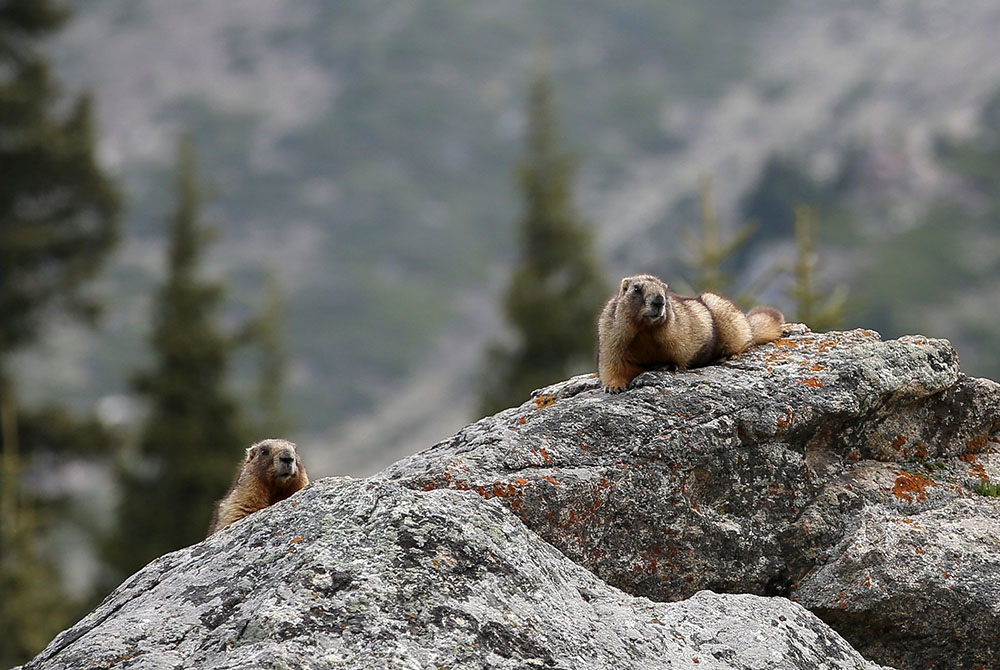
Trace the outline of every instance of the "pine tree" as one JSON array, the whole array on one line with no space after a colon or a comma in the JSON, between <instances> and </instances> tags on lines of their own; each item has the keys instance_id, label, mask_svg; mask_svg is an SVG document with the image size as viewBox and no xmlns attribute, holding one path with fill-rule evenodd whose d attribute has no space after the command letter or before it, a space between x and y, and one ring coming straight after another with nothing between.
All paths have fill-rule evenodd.
<instances>
[{"instance_id":1,"label":"pine tree","mask_svg":"<svg viewBox=\"0 0 1000 670\"><path fill-rule=\"evenodd\" d=\"M686 264L693 273L691 292L712 291L732 297L732 277L725 267L732 259L733 254L742 249L748 242L755 229L753 225L745 225L724 241L719 222L715 211L711 177L703 176L700 181L700 206L701 211L700 226L696 232L685 231L683 236L687 252Z\"/></svg>"},{"instance_id":2,"label":"pine tree","mask_svg":"<svg viewBox=\"0 0 1000 670\"><path fill-rule=\"evenodd\" d=\"M533 389L558 381L593 364L597 315L608 293L594 256L591 230L573 206L572 185L576 164L573 156L560 147L550 75L540 68L531 83L527 112L526 154L518 168L517 175L523 201L523 214L518 226L520 242L520 257L506 290L503 310L516 338L511 345L496 343L488 348L480 409L488 413L522 402Z\"/></svg>"},{"instance_id":3,"label":"pine tree","mask_svg":"<svg viewBox=\"0 0 1000 670\"><path fill-rule=\"evenodd\" d=\"M120 200L113 182L97 165L91 103L86 95L67 101L51 75L41 43L63 26L70 12L51 0L0 0L0 429L0 631L0 668L30 659L75 613L63 590L61 576L46 544L50 512L66 501L60 496L36 497L22 479L37 454L63 459L69 454L79 455L80 439L98 451L108 446L106 432L87 430L94 424L78 420L58 407L24 411L17 406L17 390L9 370L10 354L35 342L47 318L59 310L90 322L97 312L99 303L85 292L88 282L99 271L117 242ZM54 436L52 428L70 432Z\"/></svg>"},{"instance_id":4,"label":"pine tree","mask_svg":"<svg viewBox=\"0 0 1000 670\"><path fill-rule=\"evenodd\" d=\"M844 321L848 298L846 286L839 286L827 294L818 287L819 260L814 248L816 234L818 227L818 216L814 208L799 205L795 210L796 257L792 273L792 281L787 291L789 297L795 302L795 320L807 324L814 332L822 332L840 326Z\"/></svg>"},{"instance_id":5,"label":"pine tree","mask_svg":"<svg viewBox=\"0 0 1000 670\"><path fill-rule=\"evenodd\" d=\"M36 520L36 508L21 480L22 464L17 423L17 411L13 393L7 388L0 390L0 443L2 447L2 481L0 485L0 594L0 631L0 667L9 667L27 661L41 650L53 636L68 624L72 611L62 590L60 575L53 561L43 552L39 538L39 525Z\"/></svg>"},{"instance_id":6,"label":"pine tree","mask_svg":"<svg viewBox=\"0 0 1000 670\"><path fill-rule=\"evenodd\" d=\"M210 521L214 502L224 494L247 441L238 404L226 387L228 369L235 350L234 338L223 333L217 322L217 311L224 294L224 286L199 278L199 265L209 235L198 219L202 196L195 174L195 150L190 138L180 142L177 173L177 206L170 222L167 276L154 304L155 320L150 342L156 358L153 368L134 376L134 387L148 401L148 414L142 427L135 461L124 465L121 472L122 494L117 541L108 548L109 560L123 577L155 557L202 539Z\"/></svg>"},{"instance_id":7,"label":"pine tree","mask_svg":"<svg viewBox=\"0 0 1000 670\"><path fill-rule=\"evenodd\" d=\"M78 97L66 110L41 49L40 41L61 27L69 13L49 0L4 0L0 5L0 171L0 315L0 376L8 353L34 340L44 317L53 307L69 308L78 316L92 317L98 304L83 293L83 285L99 270L117 240L120 203L115 187L96 163L91 103L87 96Z\"/></svg>"}]
</instances>

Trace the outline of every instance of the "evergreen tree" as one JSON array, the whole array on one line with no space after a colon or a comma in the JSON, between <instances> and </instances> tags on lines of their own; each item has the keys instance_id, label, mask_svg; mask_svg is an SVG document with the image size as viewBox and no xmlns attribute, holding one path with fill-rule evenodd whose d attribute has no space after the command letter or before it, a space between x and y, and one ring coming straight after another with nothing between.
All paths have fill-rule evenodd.
<instances>
[{"instance_id":1,"label":"evergreen tree","mask_svg":"<svg viewBox=\"0 0 1000 670\"><path fill-rule=\"evenodd\" d=\"M198 218L202 194L196 180L194 147L189 138L180 142L177 173L177 206L170 222L167 276L154 304L155 318L151 341L156 360L152 369L134 376L134 389L148 400L148 414L142 427L134 462L123 464L121 475L122 493L117 541L108 548L110 562L124 577L155 557L204 538L216 500L223 496L247 441L237 403L226 387L227 373L235 346L234 339L222 332L216 321L224 286L199 278L199 266L208 235Z\"/></svg>"},{"instance_id":2,"label":"evergreen tree","mask_svg":"<svg viewBox=\"0 0 1000 670\"><path fill-rule=\"evenodd\" d=\"M93 317L97 303L82 292L83 283L98 271L117 239L119 199L113 184L96 163L90 98L80 97L65 109L40 47L41 40L60 28L69 14L50 0L1 0L0 7L0 171L0 311L0 377L6 373L4 364L10 351L34 341L44 315L53 307L67 307L80 316Z\"/></svg>"},{"instance_id":3,"label":"evergreen tree","mask_svg":"<svg viewBox=\"0 0 1000 670\"><path fill-rule=\"evenodd\" d=\"M39 525L36 520L36 510L29 493L21 483L22 463L13 392L8 389L0 395L0 438L2 442L2 481L0 485L0 594L0 631L0 667L9 667L27 661L41 650L53 636L68 624L72 611L62 591L60 576L54 563L42 550L39 540Z\"/></svg>"},{"instance_id":4,"label":"evergreen tree","mask_svg":"<svg viewBox=\"0 0 1000 670\"><path fill-rule=\"evenodd\" d=\"M97 300L85 293L86 282L98 272L117 241L120 201L112 181L97 165L91 103L86 95L67 101L52 77L41 44L64 25L70 13L51 0L0 0L0 316L0 556L0 666L7 667L34 656L75 614L64 593L59 572L45 542L55 506L66 503L63 495L35 496L23 476L41 453L62 463L69 455L84 455L78 448L82 441L95 448L85 453L89 458L109 447L106 430L89 431L95 422L80 421L58 407L18 412L16 386L8 368L11 353L34 342L48 316L60 309L90 321L97 311Z\"/></svg>"},{"instance_id":5,"label":"evergreen tree","mask_svg":"<svg viewBox=\"0 0 1000 670\"><path fill-rule=\"evenodd\" d=\"M511 345L496 343L490 346L486 355L486 369L480 405L483 412L488 413L522 402L533 389L558 381L593 364L597 315L608 293L594 256L591 230L576 211L572 201L572 185L576 164L574 158L560 147L550 76L540 68L531 83L527 112L526 152L517 172L523 203L523 214L519 223L520 258L505 290L504 311L515 337Z\"/></svg>"},{"instance_id":6,"label":"evergreen tree","mask_svg":"<svg viewBox=\"0 0 1000 670\"><path fill-rule=\"evenodd\" d=\"M715 211L711 177L703 176L700 182L700 203L701 217L698 232L684 231L684 241L687 248L687 265L694 275L690 292L713 291L735 298L732 291L732 277L727 267L731 263L733 255L747 244L755 229L753 225L745 225L735 232L729 239L723 240L719 222Z\"/></svg>"},{"instance_id":7,"label":"evergreen tree","mask_svg":"<svg viewBox=\"0 0 1000 670\"><path fill-rule=\"evenodd\" d=\"M847 289L843 286L839 286L829 293L821 290L818 285L819 260L814 248L814 241L818 227L817 214L814 208L804 206L795 207L794 219L796 246L796 257L792 273L792 280L787 292L795 305L795 321L804 323L816 332L823 332L842 325L847 307Z\"/></svg>"}]
</instances>

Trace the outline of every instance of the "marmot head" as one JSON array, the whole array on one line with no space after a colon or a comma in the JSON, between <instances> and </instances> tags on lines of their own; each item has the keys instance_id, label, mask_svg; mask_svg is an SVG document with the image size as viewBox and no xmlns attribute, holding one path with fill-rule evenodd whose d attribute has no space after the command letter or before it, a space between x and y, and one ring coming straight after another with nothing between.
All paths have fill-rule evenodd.
<instances>
[{"instance_id":1,"label":"marmot head","mask_svg":"<svg viewBox=\"0 0 1000 670\"><path fill-rule=\"evenodd\" d=\"M637 275L622 279L618 300L620 312L627 315L635 322L651 325L668 318L667 299L667 285L658 278L651 275Z\"/></svg>"},{"instance_id":2,"label":"marmot head","mask_svg":"<svg viewBox=\"0 0 1000 670\"><path fill-rule=\"evenodd\" d=\"M305 474L294 443L281 439L267 439L253 445L246 450L246 457L243 468L245 472L252 471L260 476L280 482L292 481Z\"/></svg>"}]
</instances>

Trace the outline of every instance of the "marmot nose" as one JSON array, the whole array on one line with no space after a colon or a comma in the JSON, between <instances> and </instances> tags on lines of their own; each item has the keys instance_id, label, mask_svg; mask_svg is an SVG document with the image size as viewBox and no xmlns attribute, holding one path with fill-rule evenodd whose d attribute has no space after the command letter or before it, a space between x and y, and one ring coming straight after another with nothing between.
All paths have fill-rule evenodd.
<instances>
[{"instance_id":1,"label":"marmot nose","mask_svg":"<svg viewBox=\"0 0 1000 670\"><path fill-rule=\"evenodd\" d=\"M665 297L661 295L657 295L652 298L650 302L651 306L656 308L660 308L664 306L665 302Z\"/></svg>"},{"instance_id":2,"label":"marmot nose","mask_svg":"<svg viewBox=\"0 0 1000 670\"><path fill-rule=\"evenodd\" d=\"M280 462L286 465L291 465L294 461L294 457L286 454L282 454L279 458Z\"/></svg>"}]
</instances>

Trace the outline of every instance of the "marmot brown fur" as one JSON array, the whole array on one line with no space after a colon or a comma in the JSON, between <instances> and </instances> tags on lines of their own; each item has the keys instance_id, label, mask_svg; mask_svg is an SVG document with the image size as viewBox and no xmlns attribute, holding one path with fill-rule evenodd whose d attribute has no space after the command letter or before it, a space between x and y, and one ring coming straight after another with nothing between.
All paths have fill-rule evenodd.
<instances>
[{"instance_id":1,"label":"marmot brown fur","mask_svg":"<svg viewBox=\"0 0 1000 670\"><path fill-rule=\"evenodd\" d=\"M642 371L660 366L680 370L701 366L739 354L751 345L769 342L780 337L784 318L779 311L770 307L757 307L745 314L729 300L713 292L704 292L697 296L681 296L668 291L665 283L653 275L638 275L623 279L619 292L610 299L601 312L598 323L598 369L602 385L607 392L621 392Z\"/></svg>"},{"instance_id":2,"label":"marmot brown fur","mask_svg":"<svg viewBox=\"0 0 1000 670\"><path fill-rule=\"evenodd\" d=\"M247 449L246 454L226 495L216 503L214 515L208 531L209 535L259 510L285 499L308 484L310 480L293 443L280 439L268 439L257 443Z\"/></svg>"}]
</instances>

